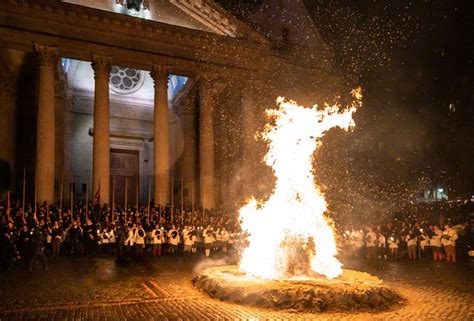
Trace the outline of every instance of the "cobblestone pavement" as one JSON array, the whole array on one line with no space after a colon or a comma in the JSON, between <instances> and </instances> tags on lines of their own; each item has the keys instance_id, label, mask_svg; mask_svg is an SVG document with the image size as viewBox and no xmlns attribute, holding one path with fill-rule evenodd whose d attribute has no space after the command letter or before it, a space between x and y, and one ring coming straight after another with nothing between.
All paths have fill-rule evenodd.
<instances>
[{"instance_id":1,"label":"cobblestone pavement","mask_svg":"<svg viewBox=\"0 0 474 321\"><path fill-rule=\"evenodd\" d=\"M214 264L215 261L177 257L148 258L142 262L136 262L124 267L116 265L112 258L103 258L62 259L50 262L49 270L23 271L20 266L11 271L3 272L0 276L0 320L182 320L269 319L344 320L474 320L474 262L468 262L453 264L444 263L436 264L432 261L379 263L375 265L366 265L346 263L347 267L371 273L380 277L408 300L406 305L387 312L376 313L366 312L309 314L261 309L218 301L211 298L195 289L191 282L194 273L207 264Z\"/></svg>"}]
</instances>

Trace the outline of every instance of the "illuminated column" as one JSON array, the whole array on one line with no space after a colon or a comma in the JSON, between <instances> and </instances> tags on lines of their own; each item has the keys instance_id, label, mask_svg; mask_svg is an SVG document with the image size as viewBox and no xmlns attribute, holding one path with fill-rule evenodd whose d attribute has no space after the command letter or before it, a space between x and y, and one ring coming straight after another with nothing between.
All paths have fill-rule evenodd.
<instances>
[{"instance_id":1,"label":"illuminated column","mask_svg":"<svg viewBox=\"0 0 474 321\"><path fill-rule=\"evenodd\" d=\"M92 55L92 67L94 71L95 82L94 103L94 119L93 142L93 194L100 190L100 204L109 203L110 173L110 127L109 84L109 79L111 64L111 57L105 57Z\"/></svg>"},{"instance_id":2,"label":"illuminated column","mask_svg":"<svg viewBox=\"0 0 474 321\"><path fill-rule=\"evenodd\" d=\"M153 166L154 172L154 200L155 206L160 205L164 205L170 202L170 171L169 138L168 94L168 74L164 68L154 65L150 74L154 81L154 130L153 150L154 160Z\"/></svg>"},{"instance_id":3,"label":"illuminated column","mask_svg":"<svg viewBox=\"0 0 474 321\"><path fill-rule=\"evenodd\" d=\"M196 138L195 113L194 96L191 100L185 103L186 105L183 109L181 116L183 136L183 162L182 167L184 184L188 191L187 196L185 199L187 204L191 204L193 199L193 194L197 190L198 186L195 185L196 169Z\"/></svg>"},{"instance_id":4,"label":"illuminated column","mask_svg":"<svg viewBox=\"0 0 474 321\"><path fill-rule=\"evenodd\" d=\"M36 169L35 173L36 177L36 194L38 202L53 202L54 192L55 147L55 69L58 62L57 50L54 48L36 45L34 48L39 58L39 78L37 128L36 155Z\"/></svg>"},{"instance_id":5,"label":"illuminated column","mask_svg":"<svg viewBox=\"0 0 474 321\"><path fill-rule=\"evenodd\" d=\"M199 86L200 90L199 94L200 98L200 126L199 130L200 136L199 146L200 176L200 201L204 208L209 209L213 209L215 206L215 173L214 122L214 114L213 116L214 105L219 93L222 88L216 80L207 77L201 77Z\"/></svg>"}]
</instances>

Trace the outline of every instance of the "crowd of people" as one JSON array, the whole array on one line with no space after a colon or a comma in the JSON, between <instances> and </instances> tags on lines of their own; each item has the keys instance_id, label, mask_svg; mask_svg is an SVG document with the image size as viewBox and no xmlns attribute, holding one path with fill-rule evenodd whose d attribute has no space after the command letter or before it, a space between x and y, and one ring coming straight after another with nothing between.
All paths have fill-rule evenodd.
<instances>
[{"instance_id":1,"label":"crowd of people","mask_svg":"<svg viewBox=\"0 0 474 321\"><path fill-rule=\"evenodd\" d=\"M125 263L131 260L141 260L145 254L159 257L163 254L175 255L179 253L187 256L201 254L208 257L216 252L225 253L242 240L236 217L224 212L202 210L202 208L178 210L169 206L151 208L131 206L126 209L121 207L95 206L91 204L77 203L71 208L62 208L57 204L53 205L43 204L35 207L29 204L24 208L14 201L8 210L4 203L0 203L1 234L0 253L3 268L10 268L15 261L23 261L27 269L31 270L40 262L45 270L47 266L47 258L55 259L61 256L82 256L115 255L118 262Z\"/></svg>"},{"instance_id":2,"label":"crowd of people","mask_svg":"<svg viewBox=\"0 0 474 321\"><path fill-rule=\"evenodd\" d=\"M474 254L474 211L463 204L449 204L449 206L435 208L419 206L410 213L398 213L384 223L373 226L360 225L356 226L348 225L341 235L344 252L357 257L372 260L378 259L391 260L406 259L414 261L420 259L431 259L435 261L445 261L455 263L459 258L463 259Z\"/></svg>"},{"instance_id":3,"label":"crowd of people","mask_svg":"<svg viewBox=\"0 0 474 321\"><path fill-rule=\"evenodd\" d=\"M458 252L462 256L468 254L469 248L467 235L472 227L469 225L459 225L453 226L448 223L443 226L425 223L410 225L404 223L400 230L393 227L392 223L389 223L385 226L379 225L374 228L368 227L361 229L352 228L344 232L343 236L344 240L344 247L348 253L354 254L358 257L370 259L376 259L395 260L406 257L409 260L415 260L423 258L432 257L434 261L441 261L445 259L448 262L456 262Z\"/></svg>"},{"instance_id":4,"label":"crowd of people","mask_svg":"<svg viewBox=\"0 0 474 321\"><path fill-rule=\"evenodd\" d=\"M169 206L152 208L131 206L126 208L105 206L101 207L79 202L70 208L61 207L57 204L50 205L44 204L35 206L28 204L24 207L18 202L13 202L9 205L0 201L0 256L2 268L10 268L16 261L31 270L40 263L46 270L48 259L56 259L62 256L82 256L115 255L118 262L128 262L132 260L141 260L145 255L159 257L164 254L191 256L200 254L207 257L232 250L237 254L243 247L245 240L236 215L219 211L205 211L200 208L178 210ZM340 229L340 255L372 260L387 260L431 258L436 261L456 262L461 257L465 257L472 250L474 233L474 216L464 213L462 215L447 217L440 215L434 220L422 215L414 215L403 218L399 214L394 219L375 226L350 226Z\"/></svg>"}]
</instances>

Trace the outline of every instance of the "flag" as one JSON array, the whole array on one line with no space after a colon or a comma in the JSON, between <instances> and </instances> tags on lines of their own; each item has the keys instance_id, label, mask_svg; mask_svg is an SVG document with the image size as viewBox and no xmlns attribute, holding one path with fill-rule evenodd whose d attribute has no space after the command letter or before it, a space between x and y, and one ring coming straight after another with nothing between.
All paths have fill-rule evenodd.
<instances>
[{"instance_id":1,"label":"flag","mask_svg":"<svg viewBox=\"0 0 474 321\"><path fill-rule=\"evenodd\" d=\"M100 184L98 188L98 189L95 194L94 197L94 203L96 204L100 204Z\"/></svg>"}]
</instances>

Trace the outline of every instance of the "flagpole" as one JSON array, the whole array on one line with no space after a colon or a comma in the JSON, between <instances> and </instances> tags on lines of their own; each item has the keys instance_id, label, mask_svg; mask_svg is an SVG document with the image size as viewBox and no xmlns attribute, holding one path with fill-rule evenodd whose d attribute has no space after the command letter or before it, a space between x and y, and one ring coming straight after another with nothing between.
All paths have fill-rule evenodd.
<instances>
[{"instance_id":1,"label":"flagpole","mask_svg":"<svg viewBox=\"0 0 474 321\"><path fill-rule=\"evenodd\" d=\"M49 205L47 201L46 204L46 217L45 215L46 222L49 222ZM47 175L46 180L48 188L49 188L49 166L47 169ZM54 194L54 187L53 189L53 196Z\"/></svg>"},{"instance_id":2,"label":"flagpole","mask_svg":"<svg viewBox=\"0 0 474 321\"><path fill-rule=\"evenodd\" d=\"M125 179L125 198L124 202L125 203L124 206L125 204L124 208L126 212L127 211L128 195L128 176L126 176Z\"/></svg>"},{"instance_id":3,"label":"flagpole","mask_svg":"<svg viewBox=\"0 0 474 321\"><path fill-rule=\"evenodd\" d=\"M70 180L70 203L71 217L71 221L73 220L74 216L73 208L74 200L74 184L73 180Z\"/></svg>"},{"instance_id":4,"label":"flagpole","mask_svg":"<svg viewBox=\"0 0 474 321\"><path fill-rule=\"evenodd\" d=\"M10 220L10 190L8 190L7 193L7 212L6 210L7 218L7 225Z\"/></svg>"},{"instance_id":5,"label":"flagpole","mask_svg":"<svg viewBox=\"0 0 474 321\"><path fill-rule=\"evenodd\" d=\"M62 221L62 216L63 198L64 180L64 169L63 169L61 177L60 197L60 201L59 216L59 220Z\"/></svg>"},{"instance_id":6,"label":"flagpole","mask_svg":"<svg viewBox=\"0 0 474 321\"><path fill-rule=\"evenodd\" d=\"M37 183L37 174L35 169L35 179L34 196L34 220L36 224L37 218L37 187L36 189Z\"/></svg>"},{"instance_id":7,"label":"flagpole","mask_svg":"<svg viewBox=\"0 0 474 321\"><path fill-rule=\"evenodd\" d=\"M126 223L127 221L127 209L125 208L123 212L123 216ZM127 179L125 176L125 198L127 198Z\"/></svg>"},{"instance_id":8,"label":"flagpole","mask_svg":"<svg viewBox=\"0 0 474 321\"><path fill-rule=\"evenodd\" d=\"M171 183L171 221L173 224L174 220L174 178L172 178Z\"/></svg>"},{"instance_id":9,"label":"flagpole","mask_svg":"<svg viewBox=\"0 0 474 321\"><path fill-rule=\"evenodd\" d=\"M151 180L149 180L148 197L147 212L148 210L148 224L150 224L150 216L151 218L150 210L151 194Z\"/></svg>"},{"instance_id":10,"label":"flagpole","mask_svg":"<svg viewBox=\"0 0 474 321\"><path fill-rule=\"evenodd\" d=\"M205 202L202 200L201 199L202 205L202 211L203 209L202 216L202 222L204 226L205 212Z\"/></svg>"},{"instance_id":11,"label":"flagpole","mask_svg":"<svg viewBox=\"0 0 474 321\"><path fill-rule=\"evenodd\" d=\"M183 224L184 220L184 179L182 174L181 177L181 214L180 212L181 218L181 224Z\"/></svg>"},{"instance_id":12,"label":"flagpole","mask_svg":"<svg viewBox=\"0 0 474 321\"><path fill-rule=\"evenodd\" d=\"M113 178L112 181L112 210L111 217L113 223L115 220L115 178Z\"/></svg>"},{"instance_id":13,"label":"flagpole","mask_svg":"<svg viewBox=\"0 0 474 321\"><path fill-rule=\"evenodd\" d=\"M139 206L139 177L137 177L136 186L136 206L138 212Z\"/></svg>"},{"instance_id":14,"label":"flagpole","mask_svg":"<svg viewBox=\"0 0 474 321\"><path fill-rule=\"evenodd\" d=\"M162 208L161 203L158 208L159 209L158 220L160 224L161 222L161 216Z\"/></svg>"},{"instance_id":15,"label":"flagpole","mask_svg":"<svg viewBox=\"0 0 474 321\"><path fill-rule=\"evenodd\" d=\"M194 216L195 204L195 183L193 179L192 188L192 212Z\"/></svg>"},{"instance_id":16,"label":"flagpole","mask_svg":"<svg viewBox=\"0 0 474 321\"><path fill-rule=\"evenodd\" d=\"M24 168L23 171L23 189L22 187L23 191L22 200L23 216L25 212L25 199L26 183L26 168Z\"/></svg>"},{"instance_id":17,"label":"flagpole","mask_svg":"<svg viewBox=\"0 0 474 321\"><path fill-rule=\"evenodd\" d=\"M86 217L85 217L87 221L88 217L88 183L86 183L86 209L85 213Z\"/></svg>"}]
</instances>

